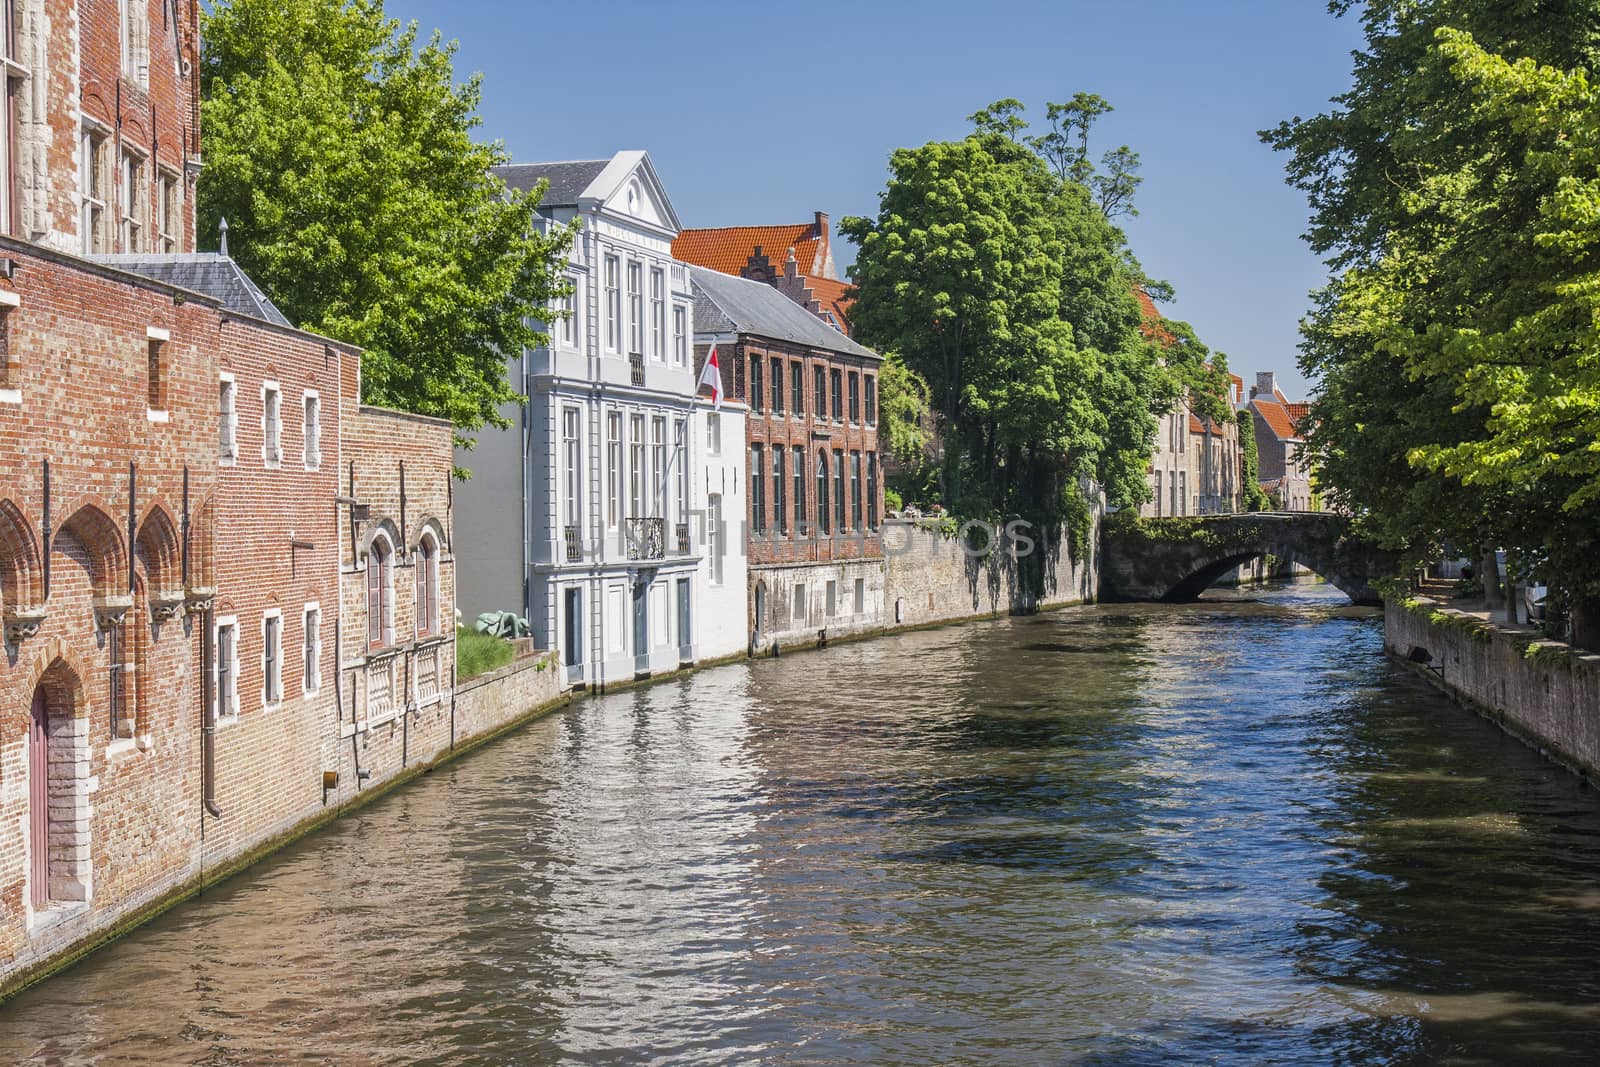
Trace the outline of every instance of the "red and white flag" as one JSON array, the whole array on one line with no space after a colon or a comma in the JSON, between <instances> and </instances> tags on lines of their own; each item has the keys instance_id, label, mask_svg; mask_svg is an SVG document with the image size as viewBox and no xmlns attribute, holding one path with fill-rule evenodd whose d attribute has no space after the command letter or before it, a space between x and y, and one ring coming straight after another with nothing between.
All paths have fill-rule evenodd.
<instances>
[{"instance_id":1,"label":"red and white flag","mask_svg":"<svg viewBox=\"0 0 1600 1067\"><path fill-rule=\"evenodd\" d=\"M712 345L696 389L709 386L712 391L713 409L719 409L723 399L723 388L716 347Z\"/></svg>"}]
</instances>

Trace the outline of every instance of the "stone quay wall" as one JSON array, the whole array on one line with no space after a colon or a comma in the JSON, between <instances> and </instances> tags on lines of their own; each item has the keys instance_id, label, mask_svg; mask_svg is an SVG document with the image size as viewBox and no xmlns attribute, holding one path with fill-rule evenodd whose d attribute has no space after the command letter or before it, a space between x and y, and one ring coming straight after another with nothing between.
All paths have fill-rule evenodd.
<instances>
[{"instance_id":1,"label":"stone quay wall","mask_svg":"<svg viewBox=\"0 0 1600 1067\"><path fill-rule=\"evenodd\" d=\"M1540 640L1527 628L1500 625L1424 598L1385 605L1385 642L1388 653L1455 700L1488 717L1547 756L1600 784L1600 655L1578 652L1563 644Z\"/></svg>"}]
</instances>

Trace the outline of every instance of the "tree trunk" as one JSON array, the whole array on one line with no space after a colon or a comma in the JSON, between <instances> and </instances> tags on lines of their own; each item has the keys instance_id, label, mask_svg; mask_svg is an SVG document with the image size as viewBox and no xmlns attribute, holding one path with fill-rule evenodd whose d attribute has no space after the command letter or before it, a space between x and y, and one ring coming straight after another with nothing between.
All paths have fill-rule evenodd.
<instances>
[{"instance_id":1,"label":"tree trunk","mask_svg":"<svg viewBox=\"0 0 1600 1067\"><path fill-rule=\"evenodd\" d=\"M1504 578L1505 598L1505 618L1508 623L1514 625L1519 623L1519 610L1521 598L1519 584L1508 574Z\"/></svg>"},{"instance_id":2,"label":"tree trunk","mask_svg":"<svg viewBox=\"0 0 1600 1067\"><path fill-rule=\"evenodd\" d=\"M1600 597L1592 596L1574 598L1571 606L1570 613L1573 647L1590 652L1600 652Z\"/></svg>"},{"instance_id":3,"label":"tree trunk","mask_svg":"<svg viewBox=\"0 0 1600 1067\"><path fill-rule=\"evenodd\" d=\"M1502 589L1496 553L1492 547L1484 547L1480 554L1480 579L1484 592L1486 605L1491 613L1500 608L1502 603Z\"/></svg>"}]
</instances>

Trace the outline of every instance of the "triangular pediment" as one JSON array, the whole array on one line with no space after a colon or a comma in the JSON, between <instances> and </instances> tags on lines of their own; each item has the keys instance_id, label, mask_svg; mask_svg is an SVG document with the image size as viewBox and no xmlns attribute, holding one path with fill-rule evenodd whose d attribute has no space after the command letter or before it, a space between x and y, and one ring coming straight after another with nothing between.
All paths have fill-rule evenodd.
<instances>
[{"instance_id":1,"label":"triangular pediment","mask_svg":"<svg viewBox=\"0 0 1600 1067\"><path fill-rule=\"evenodd\" d=\"M618 153L585 192L585 196L601 199L609 212L675 233L681 229L681 225L647 154L642 151L627 151Z\"/></svg>"}]
</instances>

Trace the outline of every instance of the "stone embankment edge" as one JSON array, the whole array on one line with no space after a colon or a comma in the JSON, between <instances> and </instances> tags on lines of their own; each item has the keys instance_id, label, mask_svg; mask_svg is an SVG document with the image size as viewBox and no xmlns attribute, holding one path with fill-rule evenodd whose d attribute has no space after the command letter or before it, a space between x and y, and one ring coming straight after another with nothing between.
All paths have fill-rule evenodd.
<instances>
[{"instance_id":1,"label":"stone embankment edge","mask_svg":"<svg viewBox=\"0 0 1600 1067\"><path fill-rule=\"evenodd\" d=\"M67 969L93 953L179 905L196 897L340 818L357 811L431 771L570 705L578 694L570 691L536 705L515 717L484 732L461 739L430 760L420 761L368 788L343 803L337 803L216 866L200 872L83 941L0 982L0 1007L28 988ZM515 664L457 684L457 694L494 682L527 667L522 664Z\"/></svg>"},{"instance_id":2,"label":"stone embankment edge","mask_svg":"<svg viewBox=\"0 0 1600 1067\"><path fill-rule=\"evenodd\" d=\"M554 712L566 708L579 699L645 687L722 666L806 651L818 651L888 636L946 628L1012 616L1013 612L997 610L922 622L863 629L822 640L810 638L754 655L742 651L694 663L687 668L608 683L600 695L571 690L483 733L462 740L430 761L419 762L341 804L334 805L218 866L204 871L140 908L94 936L18 974L0 986L0 1005L37 983L63 971L103 947L179 905L194 898L345 815L354 812L419 777ZM1038 615L1096 603L1096 597L1041 604ZM458 683L457 694L493 682L510 667Z\"/></svg>"},{"instance_id":3,"label":"stone embankment edge","mask_svg":"<svg viewBox=\"0 0 1600 1067\"><path fill-rule=\"evenodd\" d=\"M1424 664L1411 661L1407 650L1394 643L1398 629L1389 613L1398 613L1409 617L1409 625L1424 627L1431 638L1429 651L1443 646L1453 633L1468 652L1477 647L1483 655L1500 643L1528 662L1528 669L1549 672L1562 670L1575 671L1579 666L1600 677L1600 655L1571 651L1566 645L1529 638L1527 632L1508 628L1428 598L1402 600L1386 600L1384 651L1391 662L1407 670L1457 705L1495 724L1506 734L1593 787L1600 788L1600 759L1586 758L1535 727L1518 719L1515 713L1454 685ZM1564 662L1542 661L1521 651L1526 646L1569 650ZM1600 703L1586 710L1588 714L1600 720ZM1580 707L1572 710L1580 715L1585 711ZM1444 624L1434 620L1443 616Z\"/></svg>"}]
</instances>

